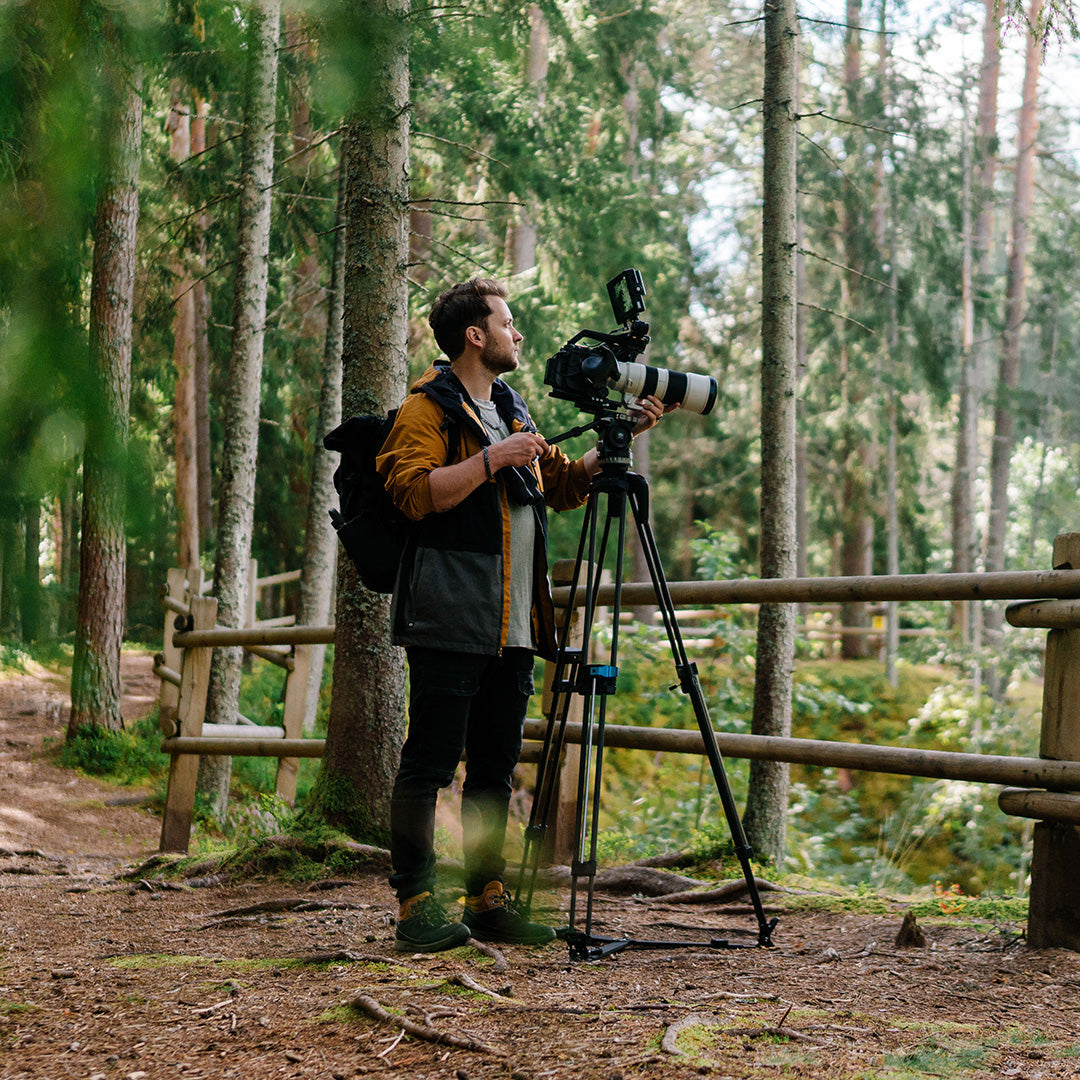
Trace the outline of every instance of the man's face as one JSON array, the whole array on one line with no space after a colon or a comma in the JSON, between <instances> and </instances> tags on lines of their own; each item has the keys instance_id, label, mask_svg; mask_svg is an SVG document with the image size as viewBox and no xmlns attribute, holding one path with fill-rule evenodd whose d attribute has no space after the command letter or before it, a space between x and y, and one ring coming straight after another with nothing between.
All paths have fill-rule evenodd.
<instances>
[{"instance_id":1,"label":"man's face","mask_svg":"<svg viewBox=\"0 0 1080 1080\"><path fill-rule=\"evenodd\" d=\"M519 345L524 337L514 327L512 314L505 300L497 296L486 297L490 313L481 329L485 333L480 360L489 372L497 376L513 371L519 366Z\"/></svg>"}]
</instances>

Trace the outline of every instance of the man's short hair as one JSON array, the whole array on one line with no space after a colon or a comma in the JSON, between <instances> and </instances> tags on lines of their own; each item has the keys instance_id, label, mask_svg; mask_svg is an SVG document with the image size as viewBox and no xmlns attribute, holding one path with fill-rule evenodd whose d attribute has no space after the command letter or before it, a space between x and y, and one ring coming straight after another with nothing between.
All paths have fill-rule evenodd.
<instances>
[{"instance_id":1,"label":"man's short hair","mask_svg":"<svg viewBox=\"0 0 1080 1080\"><path fill-rule=\"evenodd\" d=\"M496 280L488 278L473 278L466 282L455 284L439 295L433 306L428 320L438 345L452 362L464 352L466 343L465 332L469 326L482 326L490 312L487 296L496 296L504 299L509 295L506 287Z\"/></svg>"}]
</instances>

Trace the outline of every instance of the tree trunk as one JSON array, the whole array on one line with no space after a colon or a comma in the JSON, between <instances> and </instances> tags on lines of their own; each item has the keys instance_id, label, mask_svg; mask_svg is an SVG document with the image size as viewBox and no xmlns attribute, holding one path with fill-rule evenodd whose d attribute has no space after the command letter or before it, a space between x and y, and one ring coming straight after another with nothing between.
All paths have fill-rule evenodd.
<instances>
[{"instance_id":1,"label":"tree trunk","mask_svg":"<svg viewBox=\"0 0 1080 1080\"><path fill-rule=\"evenodd\" d=\"M175 371L173 418L176 476L177 540L177 566L187 568L197 564L199 556L199 528L196 414L196 302L188 253L180 251L172 259L173 293L173 356ZM191 154L191 112L182 99L178 83L173 89L166 130L170 135L170 157L177 165L187 161Z\"/></svg>"},{"instance_id":2,"label":"tree trunk","mask_svg":"<svg viewBox=\"0 0 1080 1080\"><path fill-rule=\"evenodd\" d=\"M974 532L973 503L973 472L977 451L975 437L977 430L977 416L975 411L974 348L974 311L972 209L972 162L968 132L968 119L965 107L963 139L962 242L961 277L961 347L957 417L957 433L951 494L952 524L952 573L968 573L974 568L974 554L972 543ZM969 602L957 601L952 606L952 625L965 642L970 641Z\"/></svg>"},{"instance_id":3,"label":"tree trunk","mask_svg":"<svg viewBox=\"0 0 1080 1080\"><path fill-rule=\"evenodd\" d=\"M798 31L795 0L778 0L765 14L763 216L761 465L761 577L792 577L796 568L795 459L796 312L795 247L796 233L796 141L795 116ZM759 735L789 735L791 728L791 696L794 656L795 607L791 604L765 604L759 610L752 733ZM748 840L760 858L781 867L784 858L789 767L781 763L752 762L744 823Z\"/></svg>"},{"instance_id":4,"label":"tree trunk","mask_svg":"<svg viewBox=\"0 0 1080 1080\"><path fill-rule=\"evenodd\" d=\"M971 208L974 224L971 246L971 349L965 349L961 382L961 400L957 437L957 472L953 495L962 502L959 508L954 505L954 571L973 570L978 543L974 522L974 477L979 461L977 432L980 399L987 359L987 344L991 337L985 319L977 321L973 303L974 294L980 286L988 287L991 279L995 176L997 167L997 104L1000 73L1000 40L1002 0L984 0L985 14L982 31L983 53L980 70L978 102L973 150ZM978 605L968 603L954 617L954 625L963 630L966 639L973 644L981 621Z\"/></svg>"},{"instance_id":5,"label":"tree trunk","mask_svg":"<svg viewBox=\"0 0 1080 1080\"><path fill-rule=\"evenodd\" d=\"M118 730L122 727L120 661L125 615L125 487L131 377L132 322L142 114L141 73L126 66L110 27L106 26L108 81L114 95L112 122L107 126L113 141L97 204L90 300L90 362L94 391L87 407L83 481L82 533L79 590L68 736L87 724Z\"/></svg>"},{"instance_id":6,"label":"tree trunk","mask_svg":"<svg viewBox=\"0 0 1080 1080\"><path fill-rule=\"evenodd\" d=\"M987 533L986 568L990 572L1003 570L1005 565L1005 536L1008 511L1008 477L1014 438L1014 393L1019 383L1023 321L1026 308L1026 291L1028 232L1034 189L1035 146L1038 127L1037 94L1041 47L1038 37L1032 32L1027 41L1023 98L1019 120L1011 228L1011 240L1007 268L1005 323L1002 339L996 400L991 468L990 506ZM1003 616L1002 605L988 607L985 623L987 630L995 635L1000 632ZM1037 26L1043 0L1032 0L1028 15L1030 27Z\"/></svg>"},{"instance_id":7,"label":"tree trunk","mask_svg":"<svg viewBox=\"0 0 1080 1080\"><path fill-rule=\"evenodd\" d=\"M211 542L213 526L212 512L213 500L209 397L211 361L209 335L211 312L211 301L206 276L206 238L209 227L209 217L205 213L200 216L196 226L198 239L196 244L198 275L193 285L194 305L195 377L195 418L196 464L198 482L198 528L201 544ZM209 102L196 92L194 96L195 110L191 124L191 155L201 155L207 148L207 118L209 111Z\"/></svg>"},{"instance_id":8,"label":"tree trunk","mask_svg":"<svg viewBox=\"0 0 1080 1080\"><path fill-rule=\"evenodd\" d=\"M241 627L246 612L248 566L251 552L261 380L267 294L278 43L280 15L280 0L256 0L249 9L248 45L249 49L239 199L237 270L234 291L233 329L225 407L214 593L218 601L218 624L229 627ZM234 722L239 697L241 648L214 650L206 721L213 723ZM210 796L213 814L223 820L232 761L227 756L201 759L199 789Z\"/></svg>"},{"instance_id":9,"label":"tree trunk","mask_svg":"<svg viewBox=\"0 0 1080 1080\"><path fill-rule=\"evenodd\" d=\"M401 401L406 381L407 310L409 93L408 0L374 0L367 8L379 33L378 47L371 51L371 81L383 89L380 98L368 101L351 119L345 140L344 165L347 172L347 243L344 287L343 415L383 411ZM364 590L350 562L339 559L333 687L325 752L312 800L316 813L359 839L385 843L388 839L390 794L405 730L405 689L403 653L390 644L388 598Z\"/></svg>"},{"instance_id":10,"label":"tree trunk","mask_svg":"<svg viewBox=\"0 0 1080 1080\"><path fill-rule=\"evenodd\" d=\"M23 520L23 568L22 583L19 594L22 640L28 644L40 639L41 596L40 550L41 528L41 507L37 499L28 499L24 505Z\"/></svg>"},{"instance_id":11,"label":"tree trunk","mask_svg":"<svg viewBox=\"0 0 1080 1080\"><path fill-rule=\"evenodd\" d=\"M845 326L842 335L845 404L843 453L841 574L859 576L871 573L874 525L870 510L871 491L870 482L874 469L872 447L859 421L859 415L867 395L866 377L851 341L853 329ZM841 198L843 247L846 266L842 283L843 310L859 310L866 290L861 274L863 259L860 249L861 217L860 194L854 184L845 184ZM854 125L860 120L862 64L861 34L862 0L847 0L846 11L844 82L848 114ZM869 625L867 606L863 601L841 604L841 622L844 627L863 628ZM849 660L868 656L868 637L857 633L842 636L841 655ZM862 138L858 128L852 127L847 137L849 158L859 154Z\"/></svg>"},{"instance_id":12,"label":"tree trunk","mask_svg":"<svg viewBox=\"0 0 1080 1080\"><path fill-rule=\"evenodd\" d=\"M322 437L341 422L342 309L346 244L345 223L346 171L342 154L339 170L337 228L335 232L319 402L319 414L315 441L306 532L303 572L300 589L299 619L302 624L323 624L329 620L338 545L336 535L329 520L328 511L334 503L333 471L337 460L322 446ZM305 697L305 725L309 731L314 723L325 660L326 646L316 645L311 650L308 684Z\"/></svg>"},{"instance_id":13,"label":"tree trunk","mask_svg":"<svg viewBox=\"0 0 1080 1080\"><path fill-rule=\"evenodd\" d=\"M536 93L536 107L541 108L544 102L549 59L550 36L546 18L542 9L537 3L529 4L530 33L525 68L525 83ZM537 243L537 230L528 204L519 208L509 228L506 247L506 261L514 275L533 269L536 265Z\"/></svg>"}]
</instances>

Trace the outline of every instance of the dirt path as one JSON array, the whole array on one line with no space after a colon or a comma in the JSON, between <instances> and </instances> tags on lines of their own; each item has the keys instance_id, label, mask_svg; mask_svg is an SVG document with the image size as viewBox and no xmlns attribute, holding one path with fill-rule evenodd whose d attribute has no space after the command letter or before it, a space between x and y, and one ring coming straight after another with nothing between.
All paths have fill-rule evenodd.
<instances>
[{"instance_id":1,"label":"dirt path","mask_svg":"<svg viewBox=\"0 0 1080 1080\"><path fill-rule=\"evenodd\" d=\"M115 789L50 764L42 752L46 740L62 740L70 708L68 680L38 667L32 674L0 676L0 849L30 848L62 861L72 873L132 860L156 850L161 823L155 816L137 808L141 793ZM145 715L156 699L158 683L152 672L152 657L125 653L122 664L123 693L122 712L126 721Z\"/></svg>"},{"instance_id":2,"label":"dirt path","mask_svg":"<svg viewBox=\"0 0 1080 1080\"><path fill-rule=\"evenodd\" d=\"M64 686L43 674L0 683L0 905L0 1079L5 1080L127 1080L306 1077L328 1080L368 1075L457 1080L628 1080L632 1077L811 1078L818 1080L912 1080L925 1077L1038 1080L1080 1076L1080 955L1026 949L1015 927L924 918L928 947L905 950L893 944L904 906L891 904L879 915L854 914L792 893L765 894L780 920L774 950L687 947L624 951L600 961L572 962L560 941L541 949L507 948L496 958L467 947L439 956L407 956L393 951L392 908L381 868L345 881L328 870L326 880L301 886L277 879L222 884L206 877L168 884L146 870L125 880L119 872L156 847L158 821L143 810L109 803L112 790L52 767L39 755L43 737L62 734ZM675 904L654 898L597 895L596 932L645 938L753 940L751 916L737 906ZM132 711L146 706L154 691L145 659L128 670ZM542 896L546 916L557 925L566 918L568 894L557 889Z\"/></svg>"}]
</instances>

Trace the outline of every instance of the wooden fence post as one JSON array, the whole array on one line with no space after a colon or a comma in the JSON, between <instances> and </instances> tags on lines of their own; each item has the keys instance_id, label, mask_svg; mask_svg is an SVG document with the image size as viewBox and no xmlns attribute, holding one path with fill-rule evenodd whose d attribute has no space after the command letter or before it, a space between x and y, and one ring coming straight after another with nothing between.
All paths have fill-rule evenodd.
<instances>
[{"instance_id":1,"label":"wooden fence post","mask_svg":"<svg viewBox=\"0 0 1080 1080\"><path fill-rule=\"evenodd\" d=\"M159 851L187 852L189 846L199 760L198 755L185 754L171 756L165 807ZM205 715L212 651L209 647L198 647L188 651L183 663L178 708L179 735L201 737ZM190 602L194 630L212 630L216 624L217 599L192 596Z\"/></svg>"},{"instance_id":2,"label":"wooden fence post","mask_svg":"<svg viewBox=\"0 0 1080 1080\"><path fill-rule=\"evenodd\" d=\"M170 738L176 734L178 725L178 708L180 689L167 679L161 678L159 695L159 725L164 738ZM166 607L164 615L162 662L166 668L179 672L182 668L183 650L173 644L173 627L177 617L175 612ZM186 592L187 572L179 568L170 568L167 573L166 596L172 599L187 602Z\"/></svg>"},{"instance_id":3,"label":"wooden fence post","mask_svg":"<svg viewBox=\"0 0 1080 1080\"><path fill-rule=\"evenodd\" d=\"M1080 827L1060 822L1040 821L1034 827L1028 930L1028 945L1038 948L1063 947L1080 951ZM1080 760L1080 629L1050 629L1046 647L1040 757L1059 760ZM1080 569L1080 533L1058 535L1054 543L1053 565L1055 569Z\"/></svg>"},{"instance_id":4,"label":"wooden fence post","mask_svg":"<svg viewBox=\"0 0 1080 1080\"><path fill-rule=\"evenodd\" d=\"M283 721L286 739L298 739L303 737L308 678L312 645L298 644L294 646L292 671L287 672ZM290 805L294 804L296 794L299 758L279 758L276 780L276 793Z\"/></svg>"}]
</instances>

